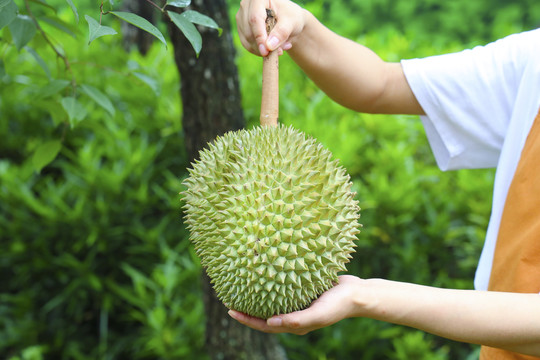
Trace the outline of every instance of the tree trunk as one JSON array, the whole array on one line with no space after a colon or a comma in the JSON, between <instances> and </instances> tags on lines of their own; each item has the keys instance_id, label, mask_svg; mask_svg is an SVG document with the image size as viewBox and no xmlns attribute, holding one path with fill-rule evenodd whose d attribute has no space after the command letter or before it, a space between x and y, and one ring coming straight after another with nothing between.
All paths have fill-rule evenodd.
<instances>
[{"instance_id":1,"label":"tree trunk","mask_svg":"<svg viewBox=\"0 0 540 360\"><path fill-rule=\"evenodd\" d=\"M217 136L231 130L238 130L245 126L239 89L237 70L234 61L235 52L233 46L226 4L223 0L195 0L188 9L196 10L213 18L224 31L220 38L216 30L203 27L198 27L203 39L202 44L202 50L198 59L191 45L181 32L174 25L170 26L171 39L173 43L176 63L180 73L181 87L181 95L183 106L183 126L187 150L191 159L195 159L198 155L198 151Z\"/></svg>"},{"instance_id":2,"label":"tree trunk","mask_svg":"<svg viewBox=\"0 0 540 360\"><path fill-rule=\"evenodd\" d=\"M189 8L200 12L213 18L224 31L220 38L215 30L199 27L203 40L203 47L198 59L188 40L172 25L169 29L174 47L175 60L180 73L181 85L181 95L183 106L183 126L187 151L191 161L198 157L198 151L217 136L229 131L243 128L245 124L241 103L237 70L234 62L235 52L232 40L227 8L225 0L194 0ZM228 316L226 307L217 299L206 275L202 276L206 321L206 345L212 359L235 360L248 359L252 360L265 359L279 360L286 359L286 354L275 336L255 331L236 322Z\"/></svg>"}]
</instances>

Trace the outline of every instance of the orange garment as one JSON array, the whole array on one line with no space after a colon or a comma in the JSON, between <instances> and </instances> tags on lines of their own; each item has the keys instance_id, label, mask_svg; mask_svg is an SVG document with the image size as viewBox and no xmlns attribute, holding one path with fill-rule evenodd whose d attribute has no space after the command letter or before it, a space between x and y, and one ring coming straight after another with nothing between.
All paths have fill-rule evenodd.
<instances>
[{"instance_id":1,"label":"orange garment","mask_svg":"<svg viewBox=\"0 0 540 360\"><path fill-rule=\"evenodd\" d=\"M524 293L540 293L540 110L532 126L521 154L519 162L507 195L502 216L497 240L488 290L493 291ZM481 350L480 360L538 360L540 357L527 356L499 349L483 346ZM513 304L508 304L510 308Z\"/></svg>"}]
</instances>

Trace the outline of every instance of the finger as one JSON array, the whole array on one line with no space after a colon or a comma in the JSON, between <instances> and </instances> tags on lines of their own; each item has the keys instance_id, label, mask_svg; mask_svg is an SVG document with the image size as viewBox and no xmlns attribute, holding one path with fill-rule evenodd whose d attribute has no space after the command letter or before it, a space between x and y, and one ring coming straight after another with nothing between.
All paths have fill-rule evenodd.
<instances>
[{"instance_id":1,"label":"finger","mask_svg":"<svg viewBox=\"0 0 540 360\"><path fill-rule=\"evenodd\" d=\"M231 310L228 313L232 318L244 325L256 330L268 333L292 333L300 335L306 334L313 329L307 329L302 327L302 323L294 319L287 315L280 315L272 317L267 320L256 318L243 313ZM284 317L288 318L284 323L282 319Z\"/></svg>"},{"instance_id":2,"label":"finger","mask_svg":"<svg viewBox=\"0 0 540 360\"><path fill-rule=\"evenodd\" d=\"M257 48L260 54L260 55L264 56L268 55L268 51L265 45L268 35L266 31L266 10L269 6L269 1L252 1L250 4L249 14L248 23L254 40L257 45Z\"/></svg>"},{"instance_id":3,"label":"finger","mask_svg":"<svg viewBox=\"0 0 540 360\"><path fill-rule=\"evenodd\" d=\"M267 323L269 330L268 332L285 333L291 333L299 335L304 335L317 328L318 327L311 327L306 325L301 316L297 316L297 312L289 314L280 315L269 318L266 323Z\"/></svg>"},{"instance_id":4,"label":"finger","mask_svg":"<svg viewBox=\"0 0 540 360\"><path fill-rule=\"evenodd\" d=\"M329 318L328 309L328 305L321 304L316 301L311 306L304 310L294 312L273 317L267 320L267 324L280 332L289 332L301 335L307 334L309 332L334 323L337 320Z\"/></svg>"},{"instance_id":5,"label":"finger","mask_svg":"<svg viewBox=\"0 0 540 360\"><path fill-rule=\"evenodd\" d=\"M228 314L234 319L244 325L256 330L269 333L274 333L279 332L279 329L275 329L267 325L267 321L263 319L258 318L233 310L229 310Z\"/></svg>"},{"instance_id":6,"label":"finger","mask_svg":"<svg viewBox=\"0 0 540 360\"><path fill-rule=\"evenodd\" d=\"M236 15L236 20L238 32L242 45L250 52L257 55L261 55L265 56L268 52L264 46L259 46L260 44L264 44L266 37L265 24L266 12L265 3L270 0L260 1L242 0L240 7Z\"/></svg>"},{"instance_id":7,"label":"finger","mask_svg":"<svg viewBox=\"0 0 540 360\"><path fill-rule=\"evenodd\" d=\"M287 51L291 49L292 48L292 44L291 43L287 41L288 42L285 42L282 46L283 51Z\"/></svg>"},{"instance_id":8,"label":"finger","mask_svg":"<svg viewBox=\"0 0 540 360\"><path fill-rule=\"evenodd\" d=\"M272 51L283 45L283 46L288 43L289 44L288 40L292 32L292 27L285 22L280 23L278 18L278 21L266 40L265 44L268 50Z\"/></svg>"},{"instance_id":9,"label":"finger","mask_svg":"<svg viewBox=\"0 0 540 360\"><path fill-rule=\"evenodd\" d=\"M291 49L292 48L292 44L289 42L285 42L277 51L280 56L284 54L284 52Z\"/></svg>"},{"instance_id":10,"label":"finger","mask_svg":"<svg viewBox=\"0 0 540 360\"><path fill-rule=\"evenodd\" d=\"M247 21L247 15L245 14L246 10L241 8L236 15L236 19L238 34L242 45L245 49L254 54L260 55L259 51L250 27Z\"/></svg>"},{"instance_id":11,"label":"finger","mask_svg":"<svg viewBox=\"0 0 540 360\"><path fill-rule=\"evenodd\" d=\"M247 39L243 34L239 32L239 36L242 46L251 53L256 55L260 55L260 52L257 46L257 44L249 41Z\"/></svg>"}]
</instances>

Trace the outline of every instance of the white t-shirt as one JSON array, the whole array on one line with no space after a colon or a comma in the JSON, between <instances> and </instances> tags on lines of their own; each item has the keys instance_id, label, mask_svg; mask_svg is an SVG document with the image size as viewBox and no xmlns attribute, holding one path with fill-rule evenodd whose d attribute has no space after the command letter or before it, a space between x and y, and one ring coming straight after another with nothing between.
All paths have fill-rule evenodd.
<instances>
[{"instance_id":1,"label":"white t-shirt","mask_svg":"<svg viewBox=\"0 0 540 360\"><path fill-rule=\"evenodd\" d=\"M523 146L540 106L540 29L512 35L484 46L456 53L402 61L404 72L413 92L427 115L421 117L431 147L439 167L443 170L466 168L476 168L497 167L491 216L484 246L475 277L475 289L486 290L488 286L496 241L507 192L518 164Z\"/></svg>"}]
</instances>

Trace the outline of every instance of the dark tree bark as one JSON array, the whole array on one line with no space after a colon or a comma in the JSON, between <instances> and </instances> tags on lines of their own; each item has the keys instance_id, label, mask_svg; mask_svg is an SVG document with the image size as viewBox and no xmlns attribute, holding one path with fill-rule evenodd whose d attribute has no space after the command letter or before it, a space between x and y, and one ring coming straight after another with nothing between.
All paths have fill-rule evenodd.
<instances>
[{"instance_id":1,"label":"dark tree bark","mask_svg":"<svg viewBox=\"0 0 540 360\"><path fill-rule=\"evenodd\" d=\"M216 31L202 27L199 28L203 38L203 47L198 59L190 44L180 31L171 25L169 29L174 47L175 60L180 74L183 109L183 119L184 139L189 157L192 161L198 157L198 151L217 136L229 131L244 128L245 122L243 114L236 66L234 62L235 52L231 36L229 19L225 0L194 0L190 8L212 17L224 31L220 38ZM206 316L206 345L212 359L236 360L247 359L251 360L266 359L277 360L286 359L286 354L275 336L255 331L236 322L228 316L226 307L217 299L206 275L202 278Z\"/></svg>"}]
</instances>

